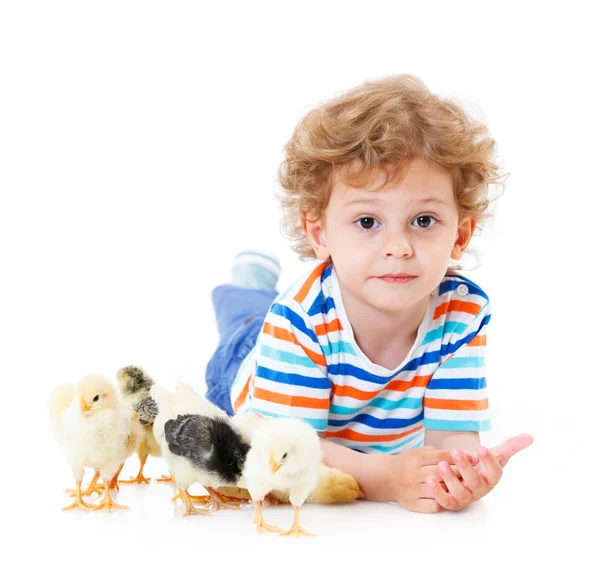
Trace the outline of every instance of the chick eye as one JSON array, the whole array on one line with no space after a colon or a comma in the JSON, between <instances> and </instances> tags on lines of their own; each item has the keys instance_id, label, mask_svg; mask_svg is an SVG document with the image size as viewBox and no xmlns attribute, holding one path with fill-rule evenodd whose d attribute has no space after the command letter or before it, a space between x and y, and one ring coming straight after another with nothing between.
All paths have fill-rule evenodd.
<instances>
[{"instance_id":1,"label":"chick eye","mask_svg":"<svg viewBox=\"0 0 600 581\"><path fill-rule=\"evenodd\" d=\"M99 399L99 395L97 395L93 398L93 402L97 402Z\"/></svg>"},{"instance_id":2,"label":"chick eye","mask_svg":"<svg viewBox=\"0 0 600 581\"><path fill-rule=\"evenodd\" d=\"M366 216L361 218L360 218L355 222L359 227L360 229L365 230L369 230L373 229L377 225L381 224L373 217Z\"/></svg>"},{"instance_id":3,"label":"chick eye","mask_svg":"<svg viewBox=\"0 0 600 581\"><path fill-rule=\"evenodd\" d=\"M412 225L416 226L422 229L426 229L430 228L439 221L431 215L421 215L413 220Z\"/></svg>"},{"instance_id":4,"label":"chick eye","mask_svg":"<svg viewBox=\"0 0 600 581\"><path fill-rule=\"evenodd\" d=\"M286 453L284 453L282 457L282 459L285 459L286 458L288 454Z\"/></svg>"}]
</instances>

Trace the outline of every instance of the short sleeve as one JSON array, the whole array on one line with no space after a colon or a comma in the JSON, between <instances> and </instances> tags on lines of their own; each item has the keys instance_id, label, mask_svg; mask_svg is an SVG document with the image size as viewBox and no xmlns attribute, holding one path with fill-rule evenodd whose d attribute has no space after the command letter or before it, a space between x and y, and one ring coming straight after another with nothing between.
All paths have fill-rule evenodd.
<instances>
[{"instance_id":1,"label":"short sleeve","mask_svg":"<svg viewBox=\"0 0 600 581\"><path fill-rule=\"evenodd\" d=\"M487 328L491 315L490 305L488 301L481 309L461 337L444 346L442 362L433 374L425 390L424 401L424 429L452 431L482 431L491 429L487 391L485 368L485 356L487 340Z\"/></svg>"},{"instance_id":2,"label":"short sleeve","mask_svg":"<svg viewBox=\"0 0 600 581\"><path fill-rule=\"evenodd\" d=\"M251 398L248 410L265 416L298 418L305 421L318 431L323 433L327 430L332 384L327 375L327 363L309 317L298 304L291 301L280 302L276 301L267 315L257 341L255 359L255 365L250 393Z\"/></svg>"}]
</instances>

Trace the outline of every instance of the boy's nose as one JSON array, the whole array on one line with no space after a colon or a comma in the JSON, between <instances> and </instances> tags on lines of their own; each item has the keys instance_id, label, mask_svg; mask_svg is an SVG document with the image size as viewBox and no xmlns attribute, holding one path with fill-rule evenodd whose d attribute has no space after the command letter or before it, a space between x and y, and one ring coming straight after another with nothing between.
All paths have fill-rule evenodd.
<instances>
[{"instance_id":1,"label":"boy's nose","mask_svg":"<svg viewBox=\"0 0 600 581\"><path fill-rule=\"evenodd\" d=\"M384 256L386 257L390 256L396 258L409 258L413 253L412 245L409 237L406 233L400 232L388 234L384 241Z\"/></svg>"}]
</instances>

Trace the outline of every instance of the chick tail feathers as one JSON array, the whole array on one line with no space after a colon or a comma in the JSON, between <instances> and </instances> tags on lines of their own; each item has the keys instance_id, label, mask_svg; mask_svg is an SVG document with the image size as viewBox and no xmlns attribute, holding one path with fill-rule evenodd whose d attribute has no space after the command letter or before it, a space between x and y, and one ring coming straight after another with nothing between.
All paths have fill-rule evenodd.
<instances>
[{"instance_id":1,"label":"chick tail feathers","mask_svg":"<svg viewBox=\"0 0 600 581\"><path fill-rule=\"evenodd\" d=\"M329 504L344 502L349 502L360 498L364 498L364 494L360 489L358 483L354 477L337 469L329 467L322 463L319 467L317 478L318 478L317 486L310 494L307 500L308 503Z\"/></svg>"},{"instance_id":2,"label":"chick tail feathers","mask_svg":"<svg viewBox=\"0 0 600 581\"><path fill-rule=\"evenodd\" d=\"M59 421L61 416L74 399L74 386L71 384L64 384L56 387L51 394L49 402L49 415L52 426L55 431L58 429Z\"/></svg>"}]
</instances>

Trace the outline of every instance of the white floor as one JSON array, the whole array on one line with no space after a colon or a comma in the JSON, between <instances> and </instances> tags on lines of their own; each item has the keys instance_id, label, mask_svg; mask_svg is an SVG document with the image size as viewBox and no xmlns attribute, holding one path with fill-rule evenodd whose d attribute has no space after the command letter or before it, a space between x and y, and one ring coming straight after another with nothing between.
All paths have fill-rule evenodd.
<instances>
[{"instance_id":1,"label":"white floor","mask_svg":"<svg viewBox=\"0 0 600 581\"><path fill-rule=\"evenodd\" d=\"M252 510L222 511L209 517L182 517L181 505L170 502L174 491L171 484L123 485L114 500L131 507L128 511L84 513L77 511L61 512L60 508L70 502L63 490L72 483L68 468L46 425L45 410L23 396L20 406L22 413L10 419L4 444L7 455L6 472L2 477L3 501L0 525L4 533L5 564L18 566L26 572L43 574L60 567L62 579L133 579L137 574L145 578L204 577L209 570L216 574L257 572L261 578L304 578L324 572L324 566L349 575L386 573L402 577L408 574L428 578L494 578L508 574L524 579L533 574L570 573L587 570L593 558L591 550L596 543L597 506L594 499L597 480L573 470L578 455L563 463L567 451L539 418L530 423L530 431L538 437L536 443L509 463L502 481L490 496L462 512L427 515L408 512L395 505L358 501L345 505L328 506L306 505L302 510L303 527L317 534L317 538L285 538L266 533L258 536L252 524ZM292 523L292 508L282 505L264 509L269 522L286 528ZM149 459L145 473L156 478L166 470L161 459ZM123 473L126 478L137 473L137 458L129 459Z\"/></svg>"}]
</instances>

